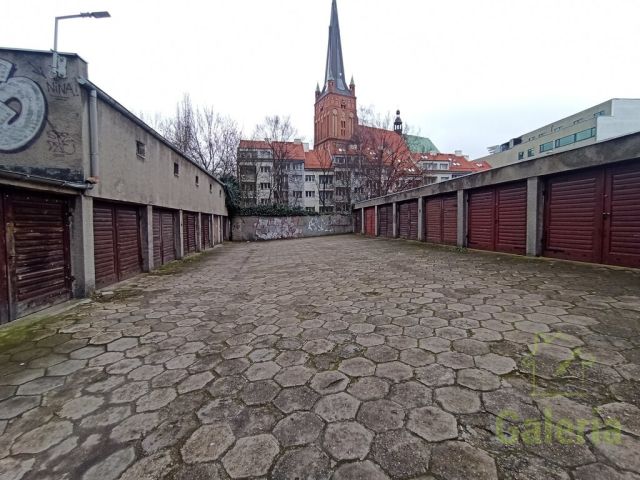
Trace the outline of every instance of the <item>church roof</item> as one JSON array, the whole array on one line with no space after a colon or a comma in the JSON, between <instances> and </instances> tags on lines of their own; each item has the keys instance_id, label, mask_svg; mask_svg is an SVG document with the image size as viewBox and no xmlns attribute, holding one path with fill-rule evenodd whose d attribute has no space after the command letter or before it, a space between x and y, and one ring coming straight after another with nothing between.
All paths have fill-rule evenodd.
<instances>
[{"instance_id":1,"label":"church roof","mask_svg":"<svg viewBox=\"0 0 640 480\"><path fill-rule=\"evenodd\" d=\"M333 0L332 3L327 52L325 75L325 80L322 92L324 95L328 90L328 82L333 79L336 91L351 96L351 92L347 84L344 66L338 17L336 0Z\"/></svg>"},{"instance_id":2,"label":"church roof","mask_svg":"<svg viewBox=\"0 0 640 480\"><path fill-rule=\"evenodd\" d=\"M404 135L407 145L412 152L416 153L420 153L439 152L439 151L433 142L429 138L413 135Z\"/></svg>"}]
</instances>

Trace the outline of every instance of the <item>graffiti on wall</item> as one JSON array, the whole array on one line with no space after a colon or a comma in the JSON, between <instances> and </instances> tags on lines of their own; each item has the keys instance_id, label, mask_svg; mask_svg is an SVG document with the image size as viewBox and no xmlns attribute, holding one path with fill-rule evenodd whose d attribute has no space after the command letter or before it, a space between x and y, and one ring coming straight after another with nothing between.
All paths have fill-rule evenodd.
<instances>
[{"instance_id":1,"label":"graffiti on wall","mask_svg":"<svg viewBox=\"0 0 640 480\"><path fill-rule=\"evenodd\" d=\"M331 215L284 217L237 217L232 220L233 240L241 241L268 240L309 237L353 232L352 215Z\"/></svg>"},{"instance_id":2,"label":"graffiti on wall","mask_svg":"<svg viewBox=\"0 0 640 480\"><path fill-rule=\"evenodd\" d=\"M14 75L14 65L8 61L0 59L0 153L7 153L16 152L28 147L41 133L44 126L47 114L47 106L44 94L38 84L26 77Z\"/></svg>"},{"instance_id":3,"label":"graffiti on wall","mask_svg":"<svg viewBox=\"0 0 640 480\"><path fill-rule=\"evenodd\" d=\"M73 155L76 151L76 144L74 138L67 132L52 129L47 132L47 143L49 151L55 155Z\"/></svg>"}]
</instances>

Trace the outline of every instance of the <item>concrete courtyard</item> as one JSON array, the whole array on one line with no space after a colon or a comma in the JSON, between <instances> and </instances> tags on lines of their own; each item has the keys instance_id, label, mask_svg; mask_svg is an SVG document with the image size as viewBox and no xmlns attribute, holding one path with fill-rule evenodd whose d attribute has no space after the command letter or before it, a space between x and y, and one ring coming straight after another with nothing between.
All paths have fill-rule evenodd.
<instances>
[{"instance_id":1,"label":"concrete courtyard","mask_svg":"<svg viewBox=\"0 0 640 480\"><path fill-rule=\"evenodd\" d=\"M36 323L20 322L0 330L0 479L49 480L194 480L239 478L308 479L509 479L640 480L640 272L434 247L396 240L371 239L349 235L262 243L227 244L197 258L130 281L91 302Z\"/></svg>"}]
</instances>

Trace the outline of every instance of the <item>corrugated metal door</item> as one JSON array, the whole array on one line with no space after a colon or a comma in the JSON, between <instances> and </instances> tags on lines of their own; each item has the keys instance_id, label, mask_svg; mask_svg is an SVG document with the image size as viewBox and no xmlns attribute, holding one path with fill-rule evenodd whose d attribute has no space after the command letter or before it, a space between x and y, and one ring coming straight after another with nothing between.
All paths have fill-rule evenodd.
<instances>
[{"instance_id":1,"label":"corrugated metal door","mask_svg":"<svg viewBox=\"0 0 640 480\"><path fill-rule=\"evenodd\" d=\"M111 205L94 202L93 215L94 245L94 256L96 287L100 287L114 283L118 280L116 264L115 231L115 220L113 207Z\"/></svg>"},{"instance_id":2,"label":"corrugated metal door","mask_svg":"<svg viewBox=\"0 0 640 480\"><path fill-rule=\"evenodd\" d=\"M201 241L203 249L211 247L211 227L210 229L211 221L211 216L208 214L201 214L201 229L202 237Z\"/></svg>"},{"instance_id":3,"label":"corrugated metal door","mask_svg":"<svg viewBox=\"0 0 640 480\"><path fill-rule=\"evenodd\" d=\"M495 245L495 250L510 253L521 254L525 254L526 248L526 219L527 185L523 182L497 187L495 195L496 205L496 211L495 216L496 220Z\"/></svg>"},{"instance_id":4,"label":"corrugated metal door","mask_svg":"<svg viewBox=\"0 0 640 480\"><path fill-rule=\"evenodd\" d=\"M162 264L165 264L176 259L176 255L175 240L176 240L175 217L174 212L167 210L162 210L161 213L162 243Z\"/></svg>"},{"instance_id":5,"label":"corrugated metal door","mask_svg":"<svg viewBox=\"0 0 640 480\"><path fill-rule=\"evenodd\" d=\"M71 298L71 286L68 217L68 201L63 198L37 194L18 192L4 192L3 197L4 218L6 225L6 266L9 303L8 318L14 319Z\"/></svg>"},{"instance_id":6,"label":"corrugated metal door","mask_svg":"<svg viewBox=\"0 0 640 480\"><path fill-rule=\"evenodd\" d=\"M94 252L96 279L96 286L99 288L131 277L142 272L142 254L140 232L140 220L139 211L137 207L99 202L94 202Z\"/></svg>"},{"instance_id":7,"label":"corrugated metal door","mask_svg":"<svg viewBox=\"0 0 640 480\"><path fill-rule=\"evenodd\" d=\"M392 237L392 205L382 205L378 207L379 225L379 235L383 237Z\"/></svg>"},{"instance_id":8,"label":"corrugated metal door","mask_svg":"<svg viewBox=\"0 0 640 480\"><path fill-rule=\"evenodd\" d=\"M153 224L153 252L154 268L163 265L162 258L162 235L161 214L160 210L154 208L152 220Z\"/></svg>"},{"instance_id":9,"label":"corrugated metal door","mask_svg":"<svg viewBox=\"0 0 640 480\"><path fill-rule=\"evenodd\" d=\"M142 272L142 265L141 244L139 222L139 212L137 208L126 206L119 206L115 208L116 216L116 240L118 268L118 280L124 280Z\"/></svg>"},{"instance_id":10,"label":"corrugated metal door","mask_svg":"<svg viewBox=\"0 0 640 480\"><path fill-rule=\"evenodd\" d=\"M371 236L376 236L375 227L375 211L374 207L369 207L364 209L365 215L365 234Z\"/></svg>"},{"instance_id":11,"label":"corrugated metal door","mask_svg":"<svg viewBox=\"0 0 640 480\"><path fill-rule=\"evenodd\" d=\"M428 198L425 200L424 213L425 237L427 242L457 245L457 195L449 195Z\"/></svg>"},{"instance_id":12,"label":"corrugated metal door","mask_svg":"<svg viewBox=\"0 0 640 480\"><path fill-rule=\"evenodd\" d=\"M640 267L640 164L636 160L633 164L629 164L608 168L605 183L603 261L607 263L635 267Z\"/></svg>"},{"instance_id":13,"label":"corrugated metal door","mask_svg":"<svg viewBox=\"0 0 640 480\"><path fill-rule=\"evenodd\" d=\"M398 237L403 238L409 238L411 229L411 219L410 221L411 213L410 211L411 207L411 202L404 202L398 204Z\"/></svg>"},{"instance_id":14,"label":"corrugated metal door","mask_svg":"<svg viewBox=\"0 0 640 480\"><path fill-rule=\"evenodd\" d=\"M418 240L418 204L417 199L416 201L408 202L409 206L409 239L414 240Z\"/></svg>"},{"instance_id":15,"label":"corrugated metal door","mask_svg":"<svg viewBox=\"0 0 640 480\"><path fill-rule=\"evenodd\" d=\"M7 256L6 245L6 226L7 220L5 219L3 203L4 193L0 190L0 324L6 323L10 320L9 301Z\"/></svg>"},{"instance_id":16,"label":"corrugated metal door","mask_svg":"<svg viewBox=\"0 0 640 480\"><path fill-rule=\"evenodd\" d=\"M495 189L483 189L469 191L468 222L468 247L478 249L493 250L495 243Z\"/></svg>"},{"instance_id":17,"label":"corrugated metal door","mask_svg":"<svg viewBox=\"0 0 640 480\"><path fill-rule=\"evenodd\" d=\"M469 193L468 247L472 248L513 253L524 254L526 249L526 182L519 182L485 189L474 190Z\"/></svg>"},{"instance_id":18,"label":"corrugated metal door","mask_svg":"<svg viewBox=\"0 0 640 480\"><path fill-rule=\"evenodd\" d=\"M557 258L594 262L600 262L602 255L602 221L604 186L604 177L602 169L593 169L588 171L556 176L549 179L546 186L544 247L544 255Z\"/></svg>"},{"instance_id":19,"label":"corrugated metal door","mask_svg":"<svg viewBox=\"0 0 640 480\"><path fill-rule=\"evenodd\" d=\"M453 245L457 245L457 216L458 214L457 195L444 196L442 200L443 219L442 223L443 233L442 238L443 243Z\"/></svg>"},{"instance_id":20,"label":"corrugated metal door","mask_svg":"<svg viewBox=\"0 0 640 480\"><path fill-rule=\"evenodd\" d=\"M196 214L191 212L183 212L183 241L184 255L189 254L195 252L197 248L196 243L197 234L196 230Z\"/></svg>"},{"instance_id":21,"label":"corrugated metal door","mask_svg":"<svg viewBox=\"0 0 640 480\"><path fill-rule=\"evenodd\" d=\"M359 209L354 212L354 233L360 234L362 231L362 211Z\"/></svg>"}]
</instances>

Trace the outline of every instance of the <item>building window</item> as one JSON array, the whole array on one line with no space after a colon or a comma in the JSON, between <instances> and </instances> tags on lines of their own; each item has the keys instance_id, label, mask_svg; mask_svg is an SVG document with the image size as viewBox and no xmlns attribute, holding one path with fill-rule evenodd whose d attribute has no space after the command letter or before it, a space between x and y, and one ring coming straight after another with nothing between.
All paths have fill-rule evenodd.
<instances>
[{"instance_id":1,"label":"building window","mask_svg":"<svg viewBox=\"0 0 640 480\"><path fill-rule=\"evenodd\" d=\"M575 134L575 140L576 142L585 140L591 138L595 136L596 129L595 127L593 128L587 129L579 132Z\"/></svg>"},{"instance_id":2,"label":"building window","mask_svg":"<svg viewBox=\"0 0 640 480\"><path fill-rule=\"evenodd\" d=\"M555 142L555 147L557 148L569 145L575 142L575 135L573 134L557 139Z\"/></svg>"},{"instance_id":3,"label":"building window","mask_svg":"<svg viewBox=\"0 0 640 480\"><path fill-rule=\"evenodd\" d=\"M173 173L174 171L174 176L178 177L179 175L179 164L176 162L174 162Z\"/></svg>"},{"instance_id":4,"label":"building window","mask_svg":"<svg viewBox=\"0 0 640 480\"><path fill-rule=\"evenodd\" d=\"M302 198L302 191L293 191L293 198L299 199Z\"/></svg>"},{"instance_id":5,"label":"building window","mask_svg":"<svg viewBox=\"0 0 640 480\"><path fill-rule=\"evenodd\" d=\"M271 189L271 184L269 183L260 183L260 189L263 190L267 190Z\"/></svg>"},{"instance_id":6,"label":"building window","mask_svg":"<svg viewBox=\"0 0 640 480\"><path fill-rule=\"evenodd\" d=\"M553 141L550 141L540 145L540 153L546 152L551 150L555 147L552 145L554 145Z\"/></svg>"},{"instance_id":7,"label":"building window","mask_svg":"<svg viewBox=\"0 0 640 480\"><path fill-rule=\"evenodd\" d=\"M137 156L143 159L145 158L146 152L146 144L140 141L136 141L136 152Z\"/></svg>"},{"instance_id":8,"label":"building window","mask_svg":"<svg viewBox=\"0 0 640 480\"><path fill-rule=\"evenodd\" d=\"M308 198L315 198L315 191L305 191L305 197Z\"/></svg>"},{"instance_id":9,"label":"building window","mask_svg":"<svg viewBox=\"0 0 640 480\"><path fill-rule=\"evenodd\" d=\"M315 175L305 175L305 181L308 182L314 182L315 180Z\"/></svg>"},{"instance_id":10,"label":"building window","mask_svg":"<svg viewBox=\"0 0 640 480\"><path fill-rule=\"evenodd\" d=\"M439 169L443 170L447 170L449 166L449 164L447 163L440 163L439 165Z\"/></svg>"},{"instance_id":11,"label":"building window","mask_svg":"<svg viewBox=\"0 0 640 480\"><path fill-rule=\"evenodd\" d=\"M199 177L197 174L195 177L195 185L198 186L199 186Z\"/></svg>"},{"instance_id":12,"label":"building window","mask_svg":"<svg viewBox=\"0 0 640 480\"><path fill-rule=\"evenodd\" d=\"M263 173L270 173L271 171L271 167L269 166L261 166L260 168L260 172Z\"/></svg>"},{"instance_id":13,"label":"building window","mask_svg":"<svg viewBox=\"0 0 640 480\"><path fill-rule=\"evenodd\" d=\"M534 150L533 148L529 148L527 151L527 157L533 157L535 155Z\"/></svg>"},{"instance_id":14,"label":"building window","mask_svg":"<svg viewBox=\"0 0 640 480\"><path fill-rule=\"evenodd\" d=\"M522 151L518 153L518 160L520 160L524 159L524 151Z\"/></svg>"},{"instance_id":15,"label":"building window","mask_svg":"<svg viewBox=\"0 0 640 480\"><path fill-rule=\"evenodd\" d=\"M304 209L308 212L315 212L315 207L307 207Z\"/></svg>"}]
</instances>

